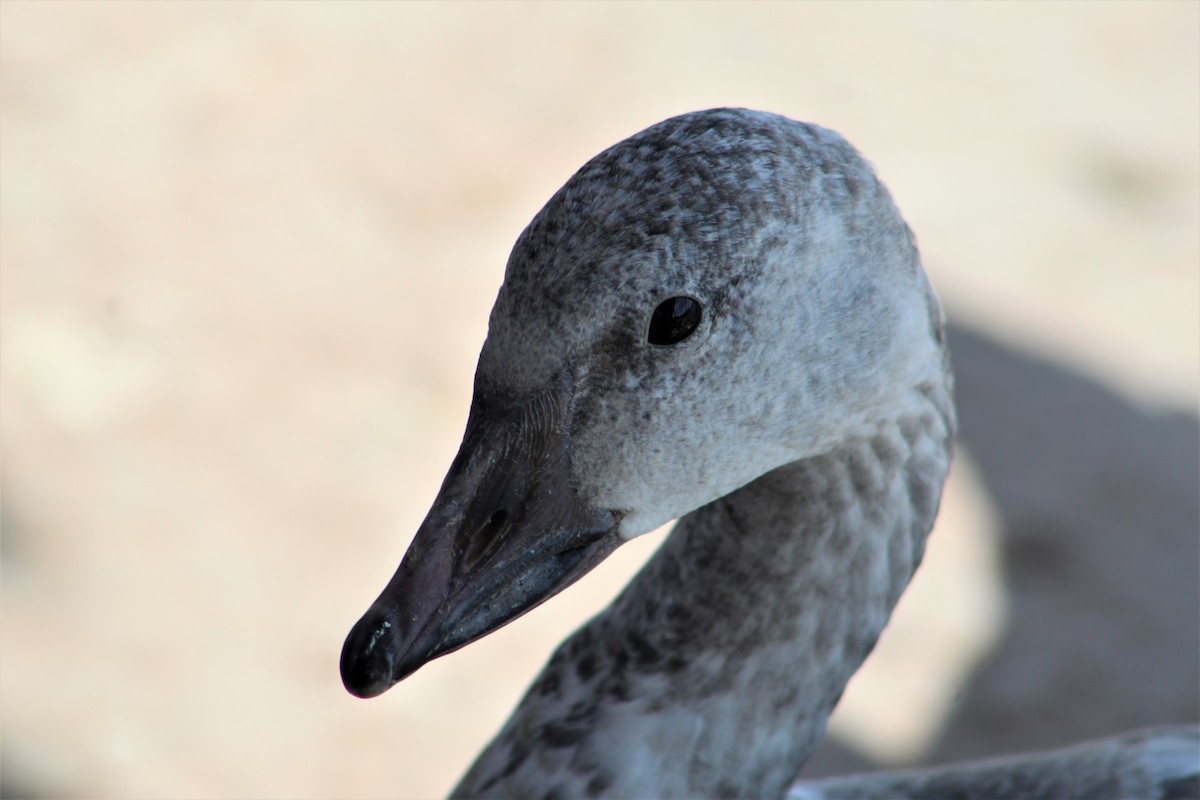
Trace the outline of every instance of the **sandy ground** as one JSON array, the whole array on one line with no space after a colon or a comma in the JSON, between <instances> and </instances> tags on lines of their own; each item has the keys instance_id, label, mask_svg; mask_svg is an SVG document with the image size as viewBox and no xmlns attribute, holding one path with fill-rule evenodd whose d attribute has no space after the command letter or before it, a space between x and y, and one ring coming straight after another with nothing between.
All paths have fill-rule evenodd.
<instances>
[{"instance_id":1,"label":"sandy ground","mask_svg":"<svg viewBox=\"0 0 1200 800\"><path fill-rule=\"evenodd\" d=\"M874 160L918 234L932 277L953 319L963 430L963 453L927 565L874 663L848 694L831 744L812 769L947 758L1054 744L1131 727L1198 718L1198 394L1200 362L1200 5L1195 3L1013 4L196 4L36 3L0 3L0 349L3 592L0 703L4 795L116 797L426 797L444 793L506 714L556 641L609 599L655 542L635 541L582 585L503 631L427 668L378 700L356 701L342 690L336 667L343 636L391 575L458 445L486 320L512 240L554 189L594 152L668 115L718 104L764 108L839 129Z\"/></svg>"}]
</instances>

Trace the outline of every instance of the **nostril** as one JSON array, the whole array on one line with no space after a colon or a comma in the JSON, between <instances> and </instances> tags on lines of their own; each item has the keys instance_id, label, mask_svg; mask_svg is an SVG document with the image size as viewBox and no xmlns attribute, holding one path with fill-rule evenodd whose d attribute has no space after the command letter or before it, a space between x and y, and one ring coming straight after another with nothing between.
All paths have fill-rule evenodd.
<instances>
[{"instance_id":1,"label":"nostril","mask_svg":"<svg viewBox=\"0 0 1200 800\"><path fill-rule=\"evenodd\" d=\"M501 532L505 529L509 515L507 510L502 508L494 511L476 533L469 544L463 562L465 567L470 568L491 549L492 545L499 539Z\"/></svg>"},{"instance_id":2,"label":"nostril","mask_svg":"<svg viewBox=\"0 0 1200 800\"><path fill-rule=\"evenodd\" d=\"M479 537L489 543L496 537L507 522L508 514L507 509L499 509L492 514L479 533Z\"/></svg>"}]
</instances>

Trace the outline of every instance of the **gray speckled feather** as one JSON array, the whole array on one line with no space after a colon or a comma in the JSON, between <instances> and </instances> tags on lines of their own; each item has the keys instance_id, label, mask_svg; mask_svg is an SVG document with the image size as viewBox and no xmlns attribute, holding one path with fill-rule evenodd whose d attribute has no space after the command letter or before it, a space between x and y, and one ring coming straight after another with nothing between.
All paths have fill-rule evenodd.
<instances>
[{"instance_id":1,"label":"gray speckled feather","mask_svg":"<svg viewBox=\"0 0 1200 800\"><path fill-rule=\"evenodd\" d=\"M476 391L533 392L569 364L576 377L571 456L577 489L590 503L623 509L622 535L628 539L680 516L782 464L827 451L852 435L870 435L875 425L905 409L915 385L945 378L939 311L924 276L911 232L868 163L837 133L770 114L730 108L672 117L593 157L558 191L520 236L509 260L478 367ZM663 298L690 295L706 307L700 331L673 349L645 345L649 314ZM685 447L689 455L686 478L673 468Z\"/></svg>"},{"instance_id":2,"label":"gray speckled feather","mask_svg":"<svg viewBox=\"0 0 1200 800\"><path fill-rule=\"evenodd\" d=\"M456 789L456 796L540 796L551 790L564 797L768 797L781 795L819 740L827 718L847 682L869 652L920 559L934 514L948 457L949 419L932 404L926 415L883 427L874 437L844 445L831 453L785 466L683 518L660 551L616 602L561 646L503 730Z\"/></svg>"},{"instance_id":3,"label":"gray speckled feather","mask_svg":"<svg viewBox=\"0 0 1200 800\"><path fill-rule=\"evenodd\" d=\"M575 395L571 456L578 488L592 503L623 509L621 536L629 538L686 513L665 545L614 605L561 646L510 720L454 792L460 796L780 796L809 755L848 679L870 651L921 558L948 467L954 423L940 313L924 278L911 234L869 166L839 135L769 114L724 109L673 118L624 141L590 161L557 193L517 241L492 318L476 385L528 392L572 362L584 364ZM676 350L643 347L647 312L672 294L699 298L707 326Z\"/></svg>"},{"instance_id":4,"label":"gray speckled feather","mask_svg":"<svg viewBox=\"0 0 1200 800\"><path fill-rule=\"evenodd\" d=\"M1073 798L1092 800L1194 800L1200 797L1200 731L1194 725L1140 731L1042 753L1025 754L964 764L883 774L858 775L797 783L788 793L788 800L875 800L879 798L904 798L908 800L947 800L958 797L967 800L1062 800Z\"/></svg>"},{"instance_id":5,"label":"gray speckled feather","mask_svg":"<svg viewBox=\"0 0 1200 800\"><path fill-rule=\"evenodd\" d=\"M922 557L950 461L955 421L941 313L924 274L912 234L870 166L841 136L819 127L760 112L717 108L665 120L599 154L570 179L522 233L513 249L481 353L467 434L438 496L392 581L347 637L342 656L343 681L359 697L375 696L426 663L493 630L562 590L623 542L680 517L665 544L613 605L562 644L509 720L454 790L461 797L781 797L811 752L847 682L871 650ZM1044 775L1055 759L956 770L937 785L954 797L992 796L990 786L1063 788L1072 777ZM666 346L651 335L656 307L686 297L702 311L683 335ZM832 797L902 794L916 785L881 777L820 786ZM1111 772L1130 760L1074 757L1079 787L1125 786Z\"/></svg>"}]
</instances>

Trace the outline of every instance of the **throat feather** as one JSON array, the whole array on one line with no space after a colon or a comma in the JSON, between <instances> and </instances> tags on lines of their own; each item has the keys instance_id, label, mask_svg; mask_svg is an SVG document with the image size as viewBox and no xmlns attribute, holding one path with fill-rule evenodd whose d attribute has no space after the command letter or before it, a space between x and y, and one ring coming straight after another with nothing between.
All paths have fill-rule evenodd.
<instances>
[{"instance_id":1,"label":"throat feather","mask_svg":"<svg viewBox=\"0 0 1200 800\"><path fill-rule=\"evenodd\" d=\"M569 795L676 796L742 795L781 796L819 741L828 717L848 681L872 649L923 554L949 464L953 419L932 403L919 418L898 421L828 454L788 464L683 517L662 547L609 608L562 644L500 734L478 759L454 793L458 796L538 796L554 786Z\"/></svg>"}]
</instances>

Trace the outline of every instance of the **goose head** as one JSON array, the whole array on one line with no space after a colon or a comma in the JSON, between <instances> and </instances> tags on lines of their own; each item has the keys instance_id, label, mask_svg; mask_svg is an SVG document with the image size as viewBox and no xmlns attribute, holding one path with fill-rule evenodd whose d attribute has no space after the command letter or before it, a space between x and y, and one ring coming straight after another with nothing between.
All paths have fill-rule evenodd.
<instances>
[{"instance_id":1,"label":"goose head","mask_svg":"<svg viewBox=\"0 0 1200 800\"><path fill-rule=\"evenodd\" d=\"M500 627L571 584L624 542L720 497L778 466L821 453L905 413L928 383L945 379L940 313L924 276L912 235L871 167L846 141L831 131L762 112L721 108L668 119L606 150L587 163L556 193L520 236L510 256L478 364L464 441L430 510L391 582L347 637L341 663L344 684L355 696L376 696L426 663Z\"/></svg>"}]
</instances>

